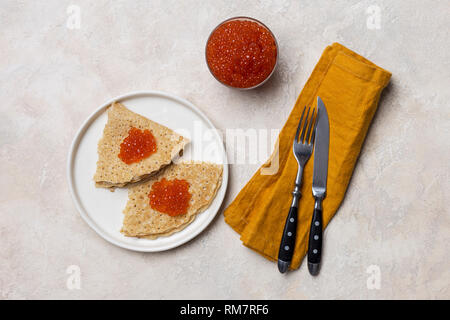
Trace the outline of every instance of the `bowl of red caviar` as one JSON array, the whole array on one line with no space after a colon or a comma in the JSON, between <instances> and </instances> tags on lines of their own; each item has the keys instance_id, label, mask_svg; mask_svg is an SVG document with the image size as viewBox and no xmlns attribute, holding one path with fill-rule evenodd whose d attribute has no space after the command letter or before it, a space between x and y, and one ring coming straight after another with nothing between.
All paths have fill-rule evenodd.
<instances>
[{"instance_id":1,"label":"bowl of red caviar","mask_svg":"<svg viewBox=\"0 0 450 320\"><path fill-rule=\"evenodd\" d=\"M252 89L260 86L266 82L274 72L277 64L278 56L278 45L275 37L268 27L261 22L253 18L247 17L233 17L222 22L212 31L208 39L205 50L205 54L207 65L211 73L218 81L226 86L243 90Z\"/></svg>"}]
</instances>

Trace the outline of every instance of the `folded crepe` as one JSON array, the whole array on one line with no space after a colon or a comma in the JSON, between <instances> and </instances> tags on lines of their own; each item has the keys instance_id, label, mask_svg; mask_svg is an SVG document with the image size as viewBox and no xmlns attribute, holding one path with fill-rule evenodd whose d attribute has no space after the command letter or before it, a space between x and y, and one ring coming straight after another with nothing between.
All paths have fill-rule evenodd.
<instances>
[{"instance_id":1,"label":"folded crepe","mask_svg":"<svg viewBox=\"0 0 450 320\"><path fill-rule=\"evenodd\" d=\"M170 164L175 157L181 154L183 149L189 140L178 134L166 127L131 111L121 104L116 102L108 108L108 120L105 126L102 137L98 144L98 155L97 168L94 176L94 180L97 187L110 188L123 187L130 183L134 183L149 177L157 173L164 167ZM118 156L121 150L121 145L126 137L128 137L131 128L135 128L141 130L149 130L156 140L156 152L141 160L130 164L126 163Z\"/></svg>"},{"instance_id":2,"label":"folded crepe","mask_svg":"<svg viewBox=\"0 0 450 320\"><path fill-rule=\"evenodd\" d=\"M162 236L167 236L183 229L189 225L195 218L200 213L210 206L221 184L223 165L203 162L185 162L183 163L173 164L164 169L161 173L147 181L137 184L129 189L128 200L124 213L125 215L121 231L125 236L145 238L153 239ZM152 208L149 195L154 184L164 179L167 181L184 180L189 184L189 192L191 196L189 202L186 213L174 216L164 213Z\"/></svg>"}]
</instances>

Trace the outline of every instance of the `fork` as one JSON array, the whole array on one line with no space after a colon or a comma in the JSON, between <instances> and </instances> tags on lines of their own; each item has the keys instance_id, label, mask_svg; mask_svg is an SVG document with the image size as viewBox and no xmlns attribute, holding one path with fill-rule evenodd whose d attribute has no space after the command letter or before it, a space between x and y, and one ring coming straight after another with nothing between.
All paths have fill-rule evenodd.
<instances>
[{"instance_id":1,"label":"fork","mask_svg":"<svg viewBox=\"0 0 450 320\"><path fill-rule=\"evenodd\" d=\"M312 154L315 134L315 124L316 120L314 118L315 109L314 107L310 118L309 117L310 109L309 107L302 127L302 124L306 109L306 105L302 113L293 143L293 152L298 164L298 169L295 181L295 186L293 192L292 191L293 198L289 212L285 224L278 255L278 268L281 273L285 273L288 269L290 265L295 247L298 213L298 206L301 195L300 189L303 171L305 165Z\"/></svg>"}]
</instances>

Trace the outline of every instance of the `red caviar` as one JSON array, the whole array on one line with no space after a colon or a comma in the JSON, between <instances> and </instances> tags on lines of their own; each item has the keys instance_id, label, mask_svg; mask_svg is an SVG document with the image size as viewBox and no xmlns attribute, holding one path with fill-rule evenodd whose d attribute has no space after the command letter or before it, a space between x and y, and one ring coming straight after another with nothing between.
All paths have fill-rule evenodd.
<instances>
[{"instance_id":1,"label":"red caviar","mask_svg":"<svg viewBox=\"0 0 450 320\"><path fill-rule=\"evenodd\" d=\"M157 211L168 214L170 216L175 216L187 213L189 202L192 196L189 191L189 183L185 180L173 179L175 180L166 180L164 177L163 179L154 183L149 194L150 202L150 206Z\"/></svg>"},{"instance_id":2,"label":"red caviar","mask_svg":"<svg viewBox=\"0 0 450 320\"><path fill-rule=\"evenodd\" d=\"M142 130L132 127L129 131L128 135L123 141L120 146L120 152L118 156L121 160L127 164L130 164L141 161L157 151L157 145L156 140L151 131L146 129L142 131Z\"/></svg>"},{"instance_id":3,"label":"red caviar","mask_svg":"<svg viewBox=\"0 0 450 320\"><path fill-rule=\"evenodd\" d=\"M209 68L216 78L223 83L233 87L242 88L250 88L262 82L269 77L275 67L277 56L277 47L275 39L271 32L264 26L258 22L242 19L238 19L225 22L217 27L211 35L208 41L206 49L206 57Z\"/></svg>"}]
</instances>

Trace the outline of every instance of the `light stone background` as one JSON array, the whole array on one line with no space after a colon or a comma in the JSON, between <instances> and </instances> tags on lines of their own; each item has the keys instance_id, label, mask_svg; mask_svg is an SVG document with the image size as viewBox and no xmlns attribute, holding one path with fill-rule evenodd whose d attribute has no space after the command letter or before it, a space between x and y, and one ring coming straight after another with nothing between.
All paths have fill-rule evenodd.
<instances>
[{"instance_id":1,"label":"light stone background","mask_svg":"<svg viewBox=\"0 0 450 320\"><path fill-rule=\"evenodd\" d=\"M311 299L450 298L449 219L449 155L450 47L449 43L450 1L224 1L10 1L0 0L0 171L0 299L57 298L71 299L88 298L192 298ZM337 40L393 73L391 84L385 92L367 139L344 203L326 232L322 271L318 277L311 278L304 263L298 271L280 276L275 265L242 245L237 234L225 224L221 213L203 233L191 242L169 252L150 254L132 252L111 245L96 234L80 217L71 200L66 179L66 161L70 143L85 118L109 98L135 90L162 90L184 97L196 105L222 130L229 128L280 129L324 48ZM217 83L209 73L204 61L204 45L210 31L223 19L244 14L260 19L274 31L280 45L280 63L274 78L260 89L246 92L233 91ZM258 166L249 164L232 166L226 204L230 203ZM70 290L66 285L70 265L80 266L82 288ZM80 7L80 29L68 29L68 8L71 3ZM379 267L381 279L379 290L367 286L371 264ZM379 30L371 22L370 7L376 5L380 12Z\"/></svg>"}]
</instances>

